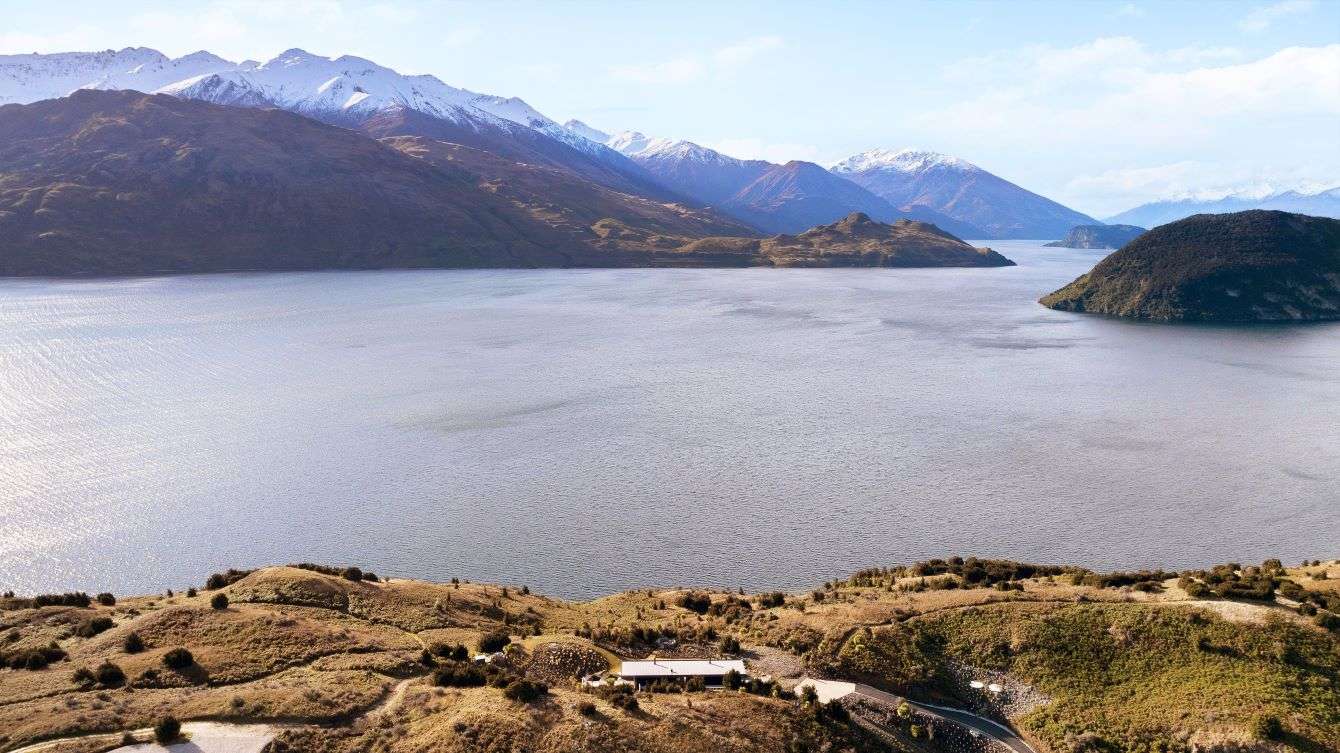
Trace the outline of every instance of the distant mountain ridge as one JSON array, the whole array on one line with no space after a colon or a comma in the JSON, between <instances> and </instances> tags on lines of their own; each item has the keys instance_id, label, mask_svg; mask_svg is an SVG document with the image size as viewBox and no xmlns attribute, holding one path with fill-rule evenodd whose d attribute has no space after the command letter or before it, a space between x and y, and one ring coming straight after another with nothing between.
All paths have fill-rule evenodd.
<instances>
[{"instance_id":1,"label":"distant mountain ridge","mask_svg":"<svg viewBox=\"0 0 1340 753\"><path fill-rule=\"evenodd\" d=\"M1074 225L1095 221L992 175L963 160L927 152L868 152L841 163L823 176L818 165L797 161L779 165L760 160L740 160L688 141L650 138L634 131L612 135L576 120L560 125L519 98L484 94L452 86L431 75L406 75L358 56L323 57L294 47L266 61L233 62L203 51L173 59L147 47L107 51L0 56L0 103L28 103L65 96L79 89L126 90L155 93L237 107L285 109L325 123L362 131L374 137L421 136L460 144L535 165L565 169L605 187L662 201L714 207L765 232L795 232L860 211L882 222L905 218L929 222L963 237L1058 237Z\"/></svg>"},{"instance_id":2,"label":"distant mountain ridge","mask_svg":"<svg viewBox=\"0 0 1340 753\"><path fill-rule=\"evenodd\" d=\"M399 135L376 139L277 108L246 108L130 91L81 90L67 97L0 106L0 276L53 276L315 269L714 266L997 266L1010 263L987 249L976 249L936 228L915 223L879 225L859 215L845 225L759 239L750 227L713 212L614 191L566 170L511 160L490 152L423 136Z\"/></svg>"},{"instance_id":3,"label":"distant mountain ridge","mask_svg":"<svg viewBox=\"0 0 1340 753\"><path fill-rule=\"evenodd\" d=\"M1064 238L1044 245L1050 247L1086 249L1118 249L1145 232L1146 228L1130 225L1082 225L1071 229Z\"/></svg>"},{"instance_id":4,"label":"distant mountain ridge","mask_svg":"<svg viewBox=\"0 0 1340 753\"><path fill-rule=\"evenodd\" d=\"M1206 200L1192 199L1175 199L1147 203L1108 218L1107 223L1130 223L1152 228L1197 214L1222 214L1257 209L1276 210L1336 219L1340 219L1340 186L1308 194L1293 190L1275 192L1261 197L1230 195L1222 198Z\"/></svg>"},{"instance_id":5,"label":"distant mountain ridge","mask_svg":"<svg viewBox=\"0 0 1340 753\"><path fill-rule=\"evenodd\" d=\"M164 94L229 106L281 108L331 124L358 129L374 124L375 135L422 135L446 139L546 165L564 167L605 186L671 200L682 198L666 191L639 166L616 151L580 136L551 120L519 98L482 94L454 87L430 75L405 75L355 55L327 58L294 47L267 61L235 63L202 51L175 60L149 48L128 48L118 51L0 56L0 104L33 102L60 97L78 89L125 90Z\"/></svg>"},{"instance_id":6,"label":"distant mountain ridge","mask_svg":"<svg viewBox=\"0 0 1340 753\"><path fill-rule=\"evenodd\" d=\"M1097 220L1016 185L960 158L915 149L893 150L876 149L850 157L832 166L832 171L862 186L899 208L922 207L936 211L979 229L983 238L1012 238L1045 239L1061 237L1074 226L1099 224Z\"/></svg>"},{"instance_id":7,"label":"distant mountain ridge","mask_svg":"<svg viewBox=\"0 0 1340 753\"><path fill-rule=\"evenodd\" d=\"M884 223L907 219L931 223L960 237L980 237L980 229L923 206L901 209L848 180L812 162L796 160L780 165L761 160L741 160L689 141L650 137L633 130L611 136L606 144L633 159L669 188L770 233L797 233L815 225L833 222L857 211Z\"/></svg>"}]
</instances>

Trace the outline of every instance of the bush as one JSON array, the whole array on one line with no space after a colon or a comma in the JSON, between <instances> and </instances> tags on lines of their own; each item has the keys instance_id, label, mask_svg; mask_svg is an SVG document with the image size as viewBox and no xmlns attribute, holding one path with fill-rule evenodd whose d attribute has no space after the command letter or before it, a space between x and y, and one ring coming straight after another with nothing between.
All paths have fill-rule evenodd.
<instances>
[{"instance_id":1,"label":"bush","mask_svg":"<svg viewBox=\"0 0 1340 753\"><path fill-rule=\"evenodd\" d=\"M43 594L32 598L33 607L56 606L68 606L86 608L90 606L92 601L88 594L81 592L72 592L61 594Z\"/></svg>"},{"instance_id":2,"label":"bush","mask_svg":"<svg viewBox=\"0 0 1340 753\"><path fill-rule=\"evenodd\" d=\"M1253 721L1251 727L1252 734L1258 739L1267 740L1279 740L1283 735L1283 728L1281 722L1277 717L1268 715L1262 715L1256 717Z\"/></svg>"},{"instance_id":3,"label":"bush","mask_svg":"<svg viewBox=\"0 0 1340 753\"><path fill-rule=\"evenodd\" d=\"M640 708L638 700L630 691L626 693L618 693L611 696L610 701L613 706L622 710L629 712L635 712Z\"/></svg>"},{"instance_id":4,"label":"bush","mask_svg":"<svg viewBox=\"0 0 1340 753\"><path fill-rule=\"evenodd\" d=\"M114 595L108 592L103 592L96 595L96 600L100 605L109 607L116 605L116 599Z\"/></svg>"},{"instance_id":5,"label":"bush","mask_svg":"<svg viewBox=\"0 0 1340 753\"><path fill-rule=\"evenodd\" d=\"M711 606L711 600L709 595L705 593L695 592L687 592L678 596L675 601L675 604L680 607L701 614L705 614Z\"/></svg>"},{"instance_id":6,"label":"bush","mask_svg":"<svg viewBox=\"0 0 1340 753\"><path fill-rule=\"evenodd\" d=\"M772 592L758 595L758 602L762 608L773 608L782 606L785 602L785 595L779 592Z\"/></svg>"},{"instance_id":7,"label":"bush","mask_svg":"<svg viewBox=\"0 0 1340 753\"><path fill-rule=\"evenodd\" d=\"M216 590L233 584L251 574L255 570L244 570L230 569L223 573L215 573L209 576L205 585L205 590Z\"/></svg>"},{"instance_id":8,"label":"bush","mask_svg":"<svg viewBox=\"0 0 1340 753\"><path fill-rule=\"evenodd\" d=\"M169 668L179 670L192 666L195 662L194 658L190 651L183 647L178 647L170 650L162 656L162 663Z\"/></svg>"},{"instance_id":9,"label":"bush","mask_svg":"<svg viewBox=\"0 0 1340 753\"><path fill-rule=\"evenodd\" d=\"M84 620L77 625L74 631L75 635L84 638L91 638L109 629L114 626L113 619L106 617L92 617Z\"/></svg>"},{"instance_id":10,"label":"bush","mask_svg":"<svg viewBox=\"0 0 1340 753\"><path fill-rule=\"evenodd\" d=\"M480 687L486 685L487 677L484 671L478 667L464 662L450 662L437 667L432 674L432 681L434 685L441 687Z\"/></svg>"},{"instance_id":11,"label":"bush","mask_svg":"<svg viewBox=\"0 0 1340 753\"><path fill-rule=\"evenodd\" d=\"M126 677L122 669L118 666L108 661L104 661L95 671L95 675L98 683L106 687L113 687L121 685L125 682Z\"/></svg>"},{"instance_id":12,"label":"bush","mask_svg":"<svg viewBox=\"0 0 1340 753\"><path fill-rule=\"evenodd\" d=\"M88 687L96 684L97 680L96 676L91 670L86 667L80 667L72 674L72 680L75 685L82 687Z\"/></svg>"},{"instance_id":13,"label":"bush","mask_svg":"<svg viewBox=\"0 0 1340 753\"><path fill-rule=\"evenodd\" d=\"M8 655L0 654L0 668L7 666L17 669L26 669L32 671L38 671L46 668L49 664L66 658L68 654L53 641L49 646L41 648L24 650Z\"/></svg>"},{"instance_id":14,"label":"bush","mask_svg":"<svg viewBox=\"0 0 1340 753\"><path fill-rule=\"evenodd\" d=\"M726 636L721 640L720 649L724 654L732 655L739 654L741 649L739 641L735 636Z\"/></svg>"},{"instance_id":15,"label":"bush","mask_svg":"<svg viewBox=\"0 0 1340 753\"><path fill-rule=\"evenodd\" d=\"M524 703L529 703L538 699L543 696L548 694L549 690L548 686L544 684L525 679L515 679L504 688L503 694L507 699Z\"/></svg>"},{"instance_id":16,"label":"bush","mask_svg":"<svg viewBox=\"0 0 1340 753\"><path fill-rule=\"evenodd\" d=\"M510 635L503 630L489 632L482 636L479 640L478 646L481 653L491 654L500 651L506 646L511 643Z\"/></svg>"},{"instance_id":17,"label":"bush","mask_svg":"<svg viewBox=\"0 0 1340 753\"><path fill-rule=\"evenodd\" d=\"M135 632L131 632L125 638L123 644L123 649L125 653L132 654L138 653L144 650L145 646L140 636Z\"/></svg>"},{"instance_id":18,"label":"bush","mask_svg":"<svg viewBox=\"0 0 1340 753\"><path fill-rule=\"evenodd\" d=\"M1333 614L1324 612L1317 614L1314 620L1317 625L1326 629L1334 631L1340 630L1340 616Z\"/></svg>"},{"instance_id":19,"label":"bush","mask_svg":"<svg viewBox=\"0 0 1340 753\"><path fill-rule=\"evenodd\" d=\"M161 744L169 743L174 741L180 736L181 728L180 722L170 715L162 718L154 727L154 737L157 742Z\"/></svg>"},{"instance_id":20,"label":"bush","mask_svg":"<svg viewBox=\"0 0 1340 753\"><path fill-rule=\"evenodd\" d=\"M342 577L348 580L357 582L363 580L363 573L359 567L346 567L341 573Z\"/></svg>"},{"instance_id":21,"label":"bush","mask_svg":"<svg viewBox=\"0 0 1340 753\"><path fill-rule=\"evenodd\" d=\"M597 715L597 709L594 703L587 701L581 701L577 707L578 713L583 716L589 717L593 717Z\"/></svg>"},{"instance_id":22,"label":"bush","mask_svg":"<svg viewBox=\"0 0 1340 753\"><path fill-rule=\"evenodd\" d=\"M213 595L210 602L212 608L216 610L225 610L229 605L229 600L226 594L220 592Z\"/></svg>"}]
</instances>

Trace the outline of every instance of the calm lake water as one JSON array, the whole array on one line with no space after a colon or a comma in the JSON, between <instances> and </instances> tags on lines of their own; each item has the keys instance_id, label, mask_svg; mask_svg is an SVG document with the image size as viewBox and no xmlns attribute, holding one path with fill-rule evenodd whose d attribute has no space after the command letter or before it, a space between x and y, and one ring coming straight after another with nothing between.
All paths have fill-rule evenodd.
<instances>
[{"instance_id":1,"label":"calm lake water","mask_svg":"<svg viewBox=\"0 0 1340 753\"><path fill-rule=\"evenodd\" d=\"M1233 327L1148 325L1048 311L1034 300L1089 268L1103 253L1043 248L1031 242L993 242L1018 268L961 270L440 271L196 276L105 281L0 281L0 589L151 591L199 583L213 570L297 561L357 564L387 575L500 581L583 598L650 583L800 589L858 568L960 553L1120 569L1340 555L1340 325Z\"/></svg>"}]
</instances>

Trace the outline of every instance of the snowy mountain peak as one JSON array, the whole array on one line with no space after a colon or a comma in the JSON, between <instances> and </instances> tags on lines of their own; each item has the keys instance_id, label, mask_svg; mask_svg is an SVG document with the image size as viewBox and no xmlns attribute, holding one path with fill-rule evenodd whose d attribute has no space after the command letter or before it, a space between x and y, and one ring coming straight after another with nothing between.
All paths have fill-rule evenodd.
<instances>
[{"instance_id":1,"label":"snowy mountain peak","mask_svg":"<svg viewBox=\"0 0 1340 753\"><path fill-rule=\"evenodd\" d=\"M865 172L875 170L892 170L909 173L918 173L932 168L943 167L964 170L979 170L976 166L959 158L930 151L913 149L890 150L884 149L874 149L850 157L834 165L832 171L840 174Z\"/></svg>"},{"instance_id":2,"label":"snowy mountain peak","mask_svg":"<svg viewBox=\"0 0 1340 753\"><path fill-rule=\"evenodd\" d=\"M627 156L640 160L660 160L683 161L722 165L736 165L745 162L689 141L661 138L653 138L636 131L626 131L608 138L606 145Z\"/></svg>"},{"instance_id":3,"label":"snowy mountain peak","mask_svg":"<svg viewBox=\"0 0 1340 753\"><path fill-rule=\"evenodd\" d=\"M571 119L563 124L563 128L584 138L595 143L604 144L610 140L611 135L594 128L579 120Z\"/></svg>"}]
</instances>

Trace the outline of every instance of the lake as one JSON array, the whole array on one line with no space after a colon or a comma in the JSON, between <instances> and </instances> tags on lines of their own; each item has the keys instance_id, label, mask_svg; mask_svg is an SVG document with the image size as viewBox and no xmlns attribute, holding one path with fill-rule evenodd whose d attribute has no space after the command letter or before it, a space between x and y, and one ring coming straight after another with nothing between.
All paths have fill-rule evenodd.
<instances>
[{"instance_id":1,"label":"lake","mask_svg":"<svg viewBox=\"0 0 1340 753\"><path fill-rule=\"evenodd\" d=\"M803 589L855 569L958 554L1115 568L1203 566L1229 560L1327 558L1340 554L1340 324L1243 327L1144 324L1049 311L1034 300L1087 270L1104 252L1044 248L1036 242L985 242L1020 263L1016 268L927 270L763 270L433 271L227 275L84 281L0 280L0 588L24 592L72 589L148 592L200 583L214 570L299 561L357 565L391 576L499 581L566 597L589 597L648 584Z\"/></svg>"}]
</instances>

